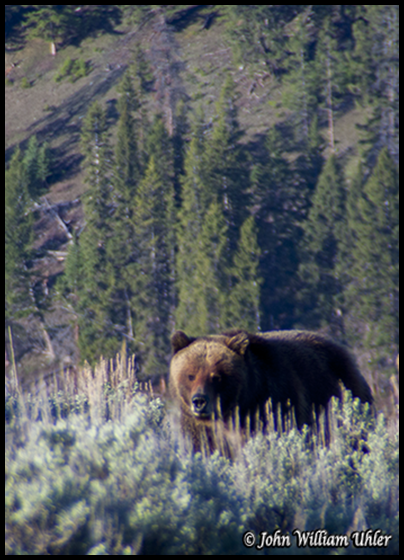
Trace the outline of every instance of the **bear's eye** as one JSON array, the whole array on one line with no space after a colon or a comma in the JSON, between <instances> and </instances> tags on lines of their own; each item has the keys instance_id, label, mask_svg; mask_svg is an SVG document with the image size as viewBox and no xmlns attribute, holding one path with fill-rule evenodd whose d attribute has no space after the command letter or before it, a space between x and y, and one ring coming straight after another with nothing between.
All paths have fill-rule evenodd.
<instances>
[{"instance_id":1,"label":"bear's eye","mask_svg":"<svg viewBox=\"0 0 404 560\"><path fill-rule=\"evenodd\" d=\"M194 375L189 375L188 377L189 381L194 381L195 377Z\"/></svg>"},{"instance_id":2,"label":"bear's eye","mask_svg":"<svg viewBox=\"0 0 404 560\"><path fill-rule=\"evenodd\" d=\"M222 375L221 377L220 373L215 373L211 375L212 382L217 386L218 385L222 382Z\"/></svg>"}]
</instances>

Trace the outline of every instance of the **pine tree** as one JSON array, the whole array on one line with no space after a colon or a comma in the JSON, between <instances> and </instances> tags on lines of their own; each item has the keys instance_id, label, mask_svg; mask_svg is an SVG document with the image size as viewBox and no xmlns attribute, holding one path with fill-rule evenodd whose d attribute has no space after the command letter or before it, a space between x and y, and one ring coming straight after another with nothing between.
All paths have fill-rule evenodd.
<instances>
[{"instance_id":1,"label":"pine tree","mask_svg":"<svg viewBox=\"0 0 404 560\"><path fill-rule=\"evenodd\" d=\"M51 162L49 149L47 143L43 143L40 147L36 135L30 137L27 148L24 154L23 162L26 167L28 182L28 190L30 195L35 201L44 191L46 180L49 175Z\"/></svg>"},{"instance_id":2,"label":"pine tree","mask_svg":"<svg viewBox=\"0 0 404 560\"><path fill-rule=\"evenodd\" d=\"M260 287L262 283L262 279L259 275L259 260L261 252L258 245L257 236L257 231L254 216L250 216L245 221L240 230L240 237L237 250L234 256L232 269L233 285L227 307L229 313L228 322L228 326L232 327L236 326L252 332L256 332L260 330Z\"/></svg>"},{"instance_id":3,"label":"pine tree","mask_svg":"<svg viewBox=\"0 0 404 560\"><path fill-rule=\"evenodd\" d=\"M119 117L115 153L112 196L113 214L111 218L111 233L108 239L106 250L108 260L111 264L115 274L114 283L115 288L113 296L114 300L115 319L120 325L122 331L127 337L129 351L133 350L133 311L130 304L132 294L133 274L134 263L137 259L137 244L134 211L136 195L141 174L138 153L136 130L136 123L133 113L138 108L138 104L130 76L126 73L119 87L121 95L118 102Z\"/></svg>"},{"instance_id":4,"label":"pine tree","mask_svg":"<svg viewBox=\"0 0 404 560\"><path fill-rule=\"evenodd\" d=\"M242 150L238 142L241 135L238 124L235 100L235 87L232 79L228 77L225 81L216 107L217 115L209 141L206 147L206 160L207 190L210 201L216 200L221 205L223 214L228 228L230 250L234 251L237 244L238 231L246 215L246 191L248 187L248 178Z\"/></svg>"},{"instance_id":5,"label":"pine tree","mask_svg":"<svg viewBox=\"0 0 404 560\"><path fill-rule=\"evenodd\" d=\"M23 162L21 151L17 148L11 160L9 168L5 173L5 305L6 319L16 318L32 311L33 301L29 294L30 290L29 273L27 268L31 255L30 245L33 239L33 225L32 214L29 210L28 177L26 167Z\"/></svg>"},{"instance_id":6,"label":"pine tree","mask_svg":"<svg viewBox=\"0 0 404 560\"><path fill-rule=\"evenodd\" d=\"M352 76L352 81L350 85L350 90L356 95L357 101L363 105L368 105L374 94L374 87L376 80L376 65L374 59L374 30L369 23L368 6L364 5L357 5L357 17L352 26L352 32L354 39L354 46L352 50L349 54L350 72L350 76Z\"/></svg>"},{"instance_id":7,"label":"pine tree","mask_svg":"<svg viewBox=\"0 0 404 560\"><path fill-rule=\"evenodd\" d=\"M96 278L104 270L105 262L105 252L106 242L110 233L109 217L110 213L110 187L111 157L108 140L108 133L106 123L105 112L96 101L91 106L83 123L81 138L81 146L82 152L85 157L84 165L86 169L86 177L85 181L89 187L84 197L83 203L86 220L86 226L80 241L87 280L91 282L96 282Z\"/></svg>"},{"instance_id":8,"label":"pine tree","mask_svg":"<svg viewBox=\"0 0 404 560\"><path fill-rule=\"evenodd\" d=\"M77 231L73 231L73 238L66 259L63 280L61 280L59 284L64 292L67 290L76 307L78 298L85 286L84 282L84 278L83 265L80 252L80 247L77 235Z\"/></svg>"},{"instance_id":9,"label":"pine tree","mask_svg":"<svg viewBox=\"0 0 404 560\"><path fill-rule=\"evenodd\" d=\"M362 165L360 162L355 174L350 182L346 198L346 217L347 227L343 229L341 241L339 247L339 257L336 268L343 286L346 287L352 280L352 272L355 260L353 249L358 240L358 234L357 225L360 220L359 203L362 194L364 181Z\"/></svg>"},{"instance_id":10,"label":"pine tree","mask_svg":"<svg viewBox=\"0 0 404 560\"><path fill-rule=\"evenodd\" d=\"M229 269L229 256L227 226L221 210L221 205L214 201L210 206L204 217L202 227L196 242L198 254L198 259L196 263L195 280L196 314L194 323L196 332L200 334L206 334L218 332L229 326L227 322L227 307L230 303L228 299L230 270Z\"/></svg>"},{"instance_id":11,"label":"pine tree","mask_svg":"<svg viewBox=\"0 0 404 560\"><path fill-rule=\"evenodd\" d=\"M287 47L289 55L285 62L285 67L289 70L284 80L283 89L283 102L285 106L293 110L294 114L296 141L300 141L309 142L309 137L310 125L316 113L318 105L317 97L318 93L318 77L316 65L311 58L310 49L313 39L312 35L314 31L313 17L314 15L310 6L305 12L296 18L295 30L292 36L289 38Z\"/></svg>"},{"instance_id":12,"label":"pine tree","mask_svg":"<svg viewBox=\"0 0 404 560\"><path fill-rule=\"evenodd\" d=\"M119 86L118 111L120 115L117 130L117 140L115 150L115 177L114 186L124 200L130 200L133 196L133 186L138 182L140 174L140 166L137 150L136 123L133 114L138 109L139 105L133 86L129 72L126 72Z\"/></svg>"},{"instance_id":13,"label":"pine tree","mask_svg":"<svg viewBox=\"0 0 404 560\"><path fill-rule=\"evenodd\" d=\"M199 112L193 131L193 135L185 160L185 174L182 183L182 203L179 213L179 224L177 228L177 272L178 304L176 312L176 327L197 334L213 333L230 326L229 312L231 304L229 298L232 282L231 268L232 256L237 245L237 238L241 217L244 213L243 203L241 162L237 158L239 151L236 141L238 134L232 95L232 82L227 82L218 105L218 119L209 139L205 141L203 117Z\"/></svg>"},{"instance_id":14,"label":"pine tree","mask_svg":"<svg viewBox=\"0 0 404 560\"><path fill-rule=\"evenodd\" d=\"M174 328L174 317L176 301L175 290L175 262L176 240L175 226L177 219L174 161L173 143L164 124L163 117L158 114L153 124L148 142L149 147L148 150L153 156L157 171L164 186L163 195L166 207L165 213L166 219L166 243L169 250L167 254L169 275L170 279L168 296L170 304L170 311L168 328L171 333ZM153 146L152 151L149 146Z\"/></svg>"},{"instance_id":15,"label":"pine tree","mask_svg":"<svg viewBox=\"0 0 404 560\"><path fill-rule=\"evenodd\" d=\"M197 301L202 294L198 294L197 271L198 263L202 257L199 252L200 248L196 242L201 232L202 226L207 209L207 196L204 154L203 115L197 113L197 119L193 126L192 135L185 158L184 167L184 175L181 181L181 204L178 214L178 219L176 229L177 235L176 272L177 304L175 312L175 318L176 328L192 333L198 333L200 327L199 318L196 313Z\"/></svg>"},{"instance_id":16,"label":"pine tree","mask_svg":"<svg viewBox=\"0 0 404 560\"><path fill-rule=\"evenodd\" d=\"M26 25L28 28L28 34L30 38L38 37L50 43L51 47L51 53L56 55L56 42L66 37L69 31L71 15L73 6L63 5L33 5L34 10L29 12L26 17Z\"/></svg>"},{"instance_id":17,"label":"pine tree","mask_svg":"<svg viewBox=\"0 0 404 560\"><path fill-rule=\"evenodd\" d=\"M84 230L80 236L78 249L73 243L69 251L69 258L74 262L79 259L82 280L77 282L77 271L69 266L66 270L68 286L75 287L77 300L75 308L78 318L80 359L93 363L101 356L110 357L119 349L121 337L115 325L119 320L114 304L115 278L113 263L108 259L107 249L108 241L111 236L111 215L110 182L112 165L105 114L106 113L96 101L91 106L83 122L81 141L82 152L85 157L86 179L88 190L83 198L83 206L86 223ZM72 250L76 255L71 255Z\"/></svg>"},{"instance_id":18,"label":"pine tree","mask_svg":"<svg viewBox=\"0 0 404 560\"><path fill-rule=\"evenodd\" d=\"M155 164L161 173L163 178L172 181L173 175L173 152L170 138L165 127L161 113L155 116L155 117L146 140L146 152L149 159L153 156L155 161Z\"/></svg>"},{"instance_id":19,"label":"pine tree","mask_svg":"<svg viewBox=\"0 0 404 560\"><path fill-rule=\"evenodd\" d=\"M299 274L305 285L301 295L303 307L304 322L317 326L329 322L333 316L336 303L336 297L342 290L341 282L337 273L337 265L340 255L340 244L344 237L344 228L346 228L345 209L345 189L342 175L335 156L331 155L325 165L318 182L307 221L303 224L304 234L302 245L302 262L299 269Z\"/></svg>"},{"instance_id":20,"label":"pine tree","mask_svg":"<svg viewBox=\"0 0 404 560\"><path fill-rule=\"evenodd\" d=\"M285 21L289 21L294 14L296 6L288 5L223 5L220 13L225 15L226 35L231 46L235 65L241 67L248 66L252 75L254 70L261 73L263 68L268 69L276 75L286 51L285 45L287 37L284 28Z\"/></svg>"},{"instance_id":21,"label":"pine tree","mask_svg":"<svg viewBox=\"0 0 404 560\"><path fill-rule=\"evenodd\" d=\"M135 314L135 338L139 345L141 372L147 376L165 374L169 348L172 281L170 266L171 260L171 247L168 241L171 224L170 209L170 188L165 184L152 154L144 178L140 181L135 206L136 239L138 244L138 258L133 268L134 272L133 295L130 303Z\"/></svg>"},{"instance_id":22,"label":"pine tree","mask_svg":"<svg viewBox=\"0 0 404 560\"><path fill-rule=\"evenodd\" d=\"M345 86L346 66L343 53L338 47L335 30L332 20L331 14L323 20L318 39L316 49L315 65L317 69L317 77L318 89L317 94L323 102L319 103L325 108L327 114L328 126L328 147L333 154L335 150L335 136L334 129L335 115L337 104L335 99L337 93L341 95Z\"/></svg>"},{"instance_id":23,"label":"pine tree","mask_svg":"<svg viewBox=\"0 0 404 560\"><path fill-rule=\"evenodd\" d=\"M370 146L369 151L375 161L379 151L385 146L396 163L399 159L399 5L366 5L366 17L368 21L367 38L366 46L371 46L370 50L372 57L363 73L368 77L368 83L372 80L370 84L370 98L375 101L373 113L364 127L364 136Z\"/></svg>"},{"instance_id":24,"label":"pine tree","mask_svg":"<svg viewBox=\"0 0 404 560\"><path fill-rule=\"evenodd\" d=\"M300 223L304 209L307 204L307 189L302 179L300 184L296 181L290 165L283 156L284 146L283 139L278 131L274 128L269 131L265 145L266 150L258 163L253 166L251 173L251 206L254 210L258 233L258 242L262 252L260 263L260 275L264 280L261 291L262 330L269 330L275 328L290 328L292 324L295 299L293 288L297 270L297 250L301 232Z\"/></svg>"},{"instance_id":25,"label":"pine tree","mask_svg":"<svg viewBox=\"0 0 404 560\"><path fill-rule=\"evenodd\" d=\"M352 272L352 282L349 292L350 301L361 319L365 321L367 326L367 346L373 348L386 349L387 353L391 352L392 345L398 344L399 318L399 185L397 168L385 147L380 153L377 163L365 185L357 207L358 213L351 222L351 226L356 232L356 243L353 249L354 261Z\"/></svg>"}]
</instances>

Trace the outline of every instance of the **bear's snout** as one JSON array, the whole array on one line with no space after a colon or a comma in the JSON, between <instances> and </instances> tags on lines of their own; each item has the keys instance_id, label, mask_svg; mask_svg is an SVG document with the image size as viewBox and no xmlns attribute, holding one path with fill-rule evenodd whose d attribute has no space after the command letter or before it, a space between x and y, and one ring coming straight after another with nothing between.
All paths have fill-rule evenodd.
<instances>
[{"instance_id":1,"label":"bear's snout","mask_svg":"<svg viewBox=\"0 0 404 560\"><path fill-rule=\"evenodd\" d=\"M192 398L192 412L197 416L209 416L209 399L208 395L200 393L196 393Z\"/></svg>"}]
</instances>

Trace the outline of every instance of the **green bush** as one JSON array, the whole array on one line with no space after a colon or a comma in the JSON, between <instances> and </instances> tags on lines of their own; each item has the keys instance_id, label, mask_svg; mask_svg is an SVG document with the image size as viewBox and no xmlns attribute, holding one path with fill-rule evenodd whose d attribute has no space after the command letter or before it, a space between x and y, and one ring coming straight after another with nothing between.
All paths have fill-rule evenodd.
<instances>
[{"instance_id":1,"label":"green bush","mask_svg":"<svg viewBox=\"0 0 404 560\"><path fill-rule=\"evenodd\" d=\"M398 554L399 447L398 426L387 426L382 414L374 421L361 411L358 402L346 397L342 408L333 402L331 440L329 447L322 446L306 427L301 434L293 429L288 433L261 434L251 437L233 462L216 454L206 458L190 452L176 426L176 415L167 411L162 401L140 393L125 381L114 388L107 382L97 396L93 391L81 397L58 392L46 397L8 395L6 402L5 468L5 548L7 554L217 554L263 554L255 547L245 548L242 537L249 531L258 545L262 531L270 535L277 531L290 537L291 548L264 550L268 553L307 554ZM377 529L393 537L386 548L361 548L297 547L293 529L309 531L324 529L331 535L349 535L353 530Z\"/></svg>"},{"instance_id":2,"label":"green bush","mask_svg":"<svg viewBox=\"0 0 404 560\"><path fill-rule=\"evenodd\" d=\"M76 59L66 58L58 73L55 77L55 81L59 82L63 79L69 77L69 82L74 82L82 77L84 77L90 73L90 67L88 63L81 59Z\"/></svg>"}]
</instances>

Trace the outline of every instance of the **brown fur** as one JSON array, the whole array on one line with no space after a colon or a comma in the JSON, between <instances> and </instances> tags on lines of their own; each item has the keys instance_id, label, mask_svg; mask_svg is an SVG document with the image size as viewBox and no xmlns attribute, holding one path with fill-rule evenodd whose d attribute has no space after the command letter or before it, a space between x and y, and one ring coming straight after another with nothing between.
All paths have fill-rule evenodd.
<instances>
[{"instance_id":1,"label":"brown fur","mask_svg":"<svg viewBox=\"0 0 404 560\"><path fill-rule=\"evenodd\" d=\"M188 337L179 330L171 338L173 354L170 367L170 390L181 409L181 423L183 432L191 436L195 450L201 450L203 438L207 442L211 451L216 447L212 440L212 418L223 418L226 425L238 406L241 424L243 428L247 417L253 417L257 409L265 425L265 402L271 398L273 406L280 402L282 414L287 413L289 401L294 408L298 427L312 422L312 407L318 412L325 407L332 396L341 397L340 381L351 391L354 397L358 397L364 402L373 402L370 389L351 356L345 348L316 333L304 331L276 331L258 334L250 334L244 331L230 331L222 334L195 338Z\"/></svg>"}]
</instances>

